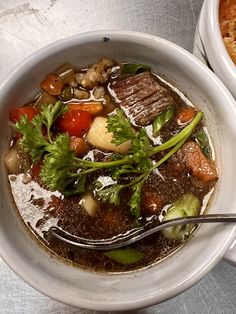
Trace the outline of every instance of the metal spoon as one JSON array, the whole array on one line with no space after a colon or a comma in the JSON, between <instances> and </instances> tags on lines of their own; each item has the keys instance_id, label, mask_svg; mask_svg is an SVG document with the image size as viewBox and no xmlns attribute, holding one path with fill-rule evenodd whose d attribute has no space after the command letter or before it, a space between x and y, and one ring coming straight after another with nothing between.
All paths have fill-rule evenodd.
<instances>
[{"instance_id":1,"label":"metal spoon","mask_svg":"<svg viewBox=\"0 0 236 314\"><path fill-rule=\"evenodd\" d=\"M52 235L62 241L67 243L78 247L83 248L94 250L109 250L118 248L126 246L138 241L163 229L171 227L178 225L195 224L202 223L236 223L236 214L207 214L209 215L191 216L164 221L160 222L156 220L152 220L148 222L144 225L130 230L123 234L120 234L111 238L93 240L95 239L88 239L81 237L75 236L57 227L52 227L48 230Z\"/></svg>"}]
</instances>

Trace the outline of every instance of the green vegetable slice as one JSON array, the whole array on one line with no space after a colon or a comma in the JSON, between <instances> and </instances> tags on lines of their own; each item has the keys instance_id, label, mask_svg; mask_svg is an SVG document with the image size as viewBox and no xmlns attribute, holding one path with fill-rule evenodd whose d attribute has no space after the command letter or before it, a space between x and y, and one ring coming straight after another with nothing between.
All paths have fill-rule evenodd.
<instances>
[{"instance_id":1,"label":"green vegetable slice","mask_svg":"<svg viewBox=\"0 0 236 314\"><path fill-rule=\"evenodd\" d=\"M122 70L122 74L136 74L146 71L150 71L151 69L151 67L147 65L143 64L131 63L126 63L128 64L124 64Z\"/></svg>"},{"instance_id":2,"label":"green vegetable slice","mask_svg":"<svg viewBox=\"0 0 236 314\"><path fill-rule=\"evenodd\" d=\"M188 216L194 216L199 215L201 206L200 202L198 198L192 194L185 194L179 199L175 202L174 201L173 205L168 211L166 215L163 220L163 221L172 220L170 219L180 218ZM180 225L164 229L163 228L162 234L167 238L171 240L175 240L180 241L184 240L185 238L189 236L195 227L195 225L193 224L189 224L187 225Z\"/></svg>"},{"instance_id":3,"label":"green vegetable slice","mask_svg":"<svg viewBox=\"0 0 236 314\"><path fill-rule=\"evenodd\" d=\"M105 255L109 257L116 262L123 265L127 265L132 264L138 262L143 259L143 253L132 247L125 247L125 248L113 250L106 252Z\"/></svg>"},{"instance_id":4,"label":"green vegetable slice","mask_svg":"<svg viewBox=\"0 0 236 314\"><path fill-rule=\"evenodd\" d=\"M153 128L153 136L156 137L159 133L160 131L163 127L165 125L174 117L174 108L173 106L169 106L168 108L157 116L153 122L152 126Z\"/></svg>"},{"instance_id":5,"label":"green vegetable slice","mask_svg":"<svg viewBox=\"0 0 236 314\"><path fill-rule=\"evenodd\" d=\"M212 151L210 146L208 137L203 128L200 129L194 133L194 137L199 145L202 151L206 157L210 159L212 156Z\"/></svg>"}]
</instances>

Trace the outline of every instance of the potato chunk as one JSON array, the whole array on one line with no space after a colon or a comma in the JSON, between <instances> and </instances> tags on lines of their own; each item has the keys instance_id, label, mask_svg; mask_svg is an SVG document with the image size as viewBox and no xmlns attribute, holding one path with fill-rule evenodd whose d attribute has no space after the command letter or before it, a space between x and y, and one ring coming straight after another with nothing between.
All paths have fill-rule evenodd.
<instances>
[{"instance_id":1,"label":"potato chunk","mask_svg":"<svg viewBox=\"0 0 236 314\"><path fill-rule=\"evenodd\" d=\"M115 144L111 143L113 137L113 133L108 133L107 128L107 118L103 117L96 117L93 122L91 127L87 135L87 141L92 145L98 148L110 151L121 153L126 153L130 147L132 142L128 141L127 141L117 146Z\"/></svg>"}]
</instances>

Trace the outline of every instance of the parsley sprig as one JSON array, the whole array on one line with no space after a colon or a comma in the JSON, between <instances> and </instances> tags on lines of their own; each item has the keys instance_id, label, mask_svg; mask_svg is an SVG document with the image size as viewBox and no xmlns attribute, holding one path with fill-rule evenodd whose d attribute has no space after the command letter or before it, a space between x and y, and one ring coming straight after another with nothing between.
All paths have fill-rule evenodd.
<instances>
[{"instance_id":1,"label":"parsley sprig","mask_svg":"<svg viewBox=\"0 0 236 314\"><path fill-rule=\"evenodd\" d=\"M21 142L26 152L30 154L33 164L43 159L43 165L41 169L40 176L43 183L51 190L58 190L65 195L85 192L87 175L100 169L106 169L117 183L108 187L97 189L97 195L101 201L113 204L118 206L120 199L120 192L124 189L131 189L132 195L129 204L132 215L136 217L140 216L141 191L144 183L152 171L158 167L174 154L183 144L191 134L204 115L202 112L198 112L194 119L183 129L176 135L161 145L155 147L151 144L144 128L140 128L137 132L133 129L130 122L125 116L122 110L116 110L115 114L108 117L108 123L107 127L108 131L113 133L113 143L119 145L128 140L131 140L131 147L126 155L113 155L114 160L103 162L97 162L89 160L77 158L75 154L70 147L70 137L66 134L60 134L52 138L51 128L56 119L67 110L67 107L59 101L54 105L50 104L46 104L40 113L30 122L25 116L16 124L16 130L23 135ZM168 149L167 154L160 160L156 163L152 161L151 157L157 153ZM133 174L135 178L126 184L120 183L120 179L123 174ZM46 127L47 133L47 137L43 134L42 127Z\"/></svg>"},{"instance_id":2,"label":"parsley sprig","mask_svg":"<svg viewBox=\"0 0 236 314\"><path fill-rule=\"evenodd\" d=\"M15 127L16 131L17 131L23 135L21 142L23 146L25 151L29 153L31 157L33 163L37 163L44 155L48 150L49 144L52 144L51 133L51 127L57 118L67 110L67 106L65 106L60 100L54 105L50 104L46 104L42 107L42 111L32 119L31 123L26 116L23 116L20 121L16 123ZM43 129L44 125L47 129L47 139L43 134Z\"/></svg>"}]
</instances>

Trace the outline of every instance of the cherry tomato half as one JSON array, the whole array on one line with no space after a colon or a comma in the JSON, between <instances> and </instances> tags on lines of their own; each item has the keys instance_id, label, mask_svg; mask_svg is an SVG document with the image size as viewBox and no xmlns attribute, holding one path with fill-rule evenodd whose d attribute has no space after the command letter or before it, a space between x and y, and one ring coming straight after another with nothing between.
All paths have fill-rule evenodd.
<instances>
[{"instance_id":1,"label":"cherry tomato half","mask_svg":"<svg viewBox=\"0 0 236 314\"><path fill-rule=\"evenodd\" d=\"M93 118L91 114L89 112L81 110L69 110L59 117L57 121L57 125L62 132L67 132L70 136L74 136L81 137L88 131L91 125Z\"/></svg>"},{"instance_id":2,"label":"cherry tomato half","mask_svg":"<svg viewBox=\"0 0 236 314\"><path fill-rule=\"evenodd\" d=\"M38 114L38 110L35 108L31 106L22 106L24 107L20 107L12 108L10 111L10 121L14 123L18 122L21 118L23 116L27 116L30 121Z\"/></svg>"}]
</instances>

